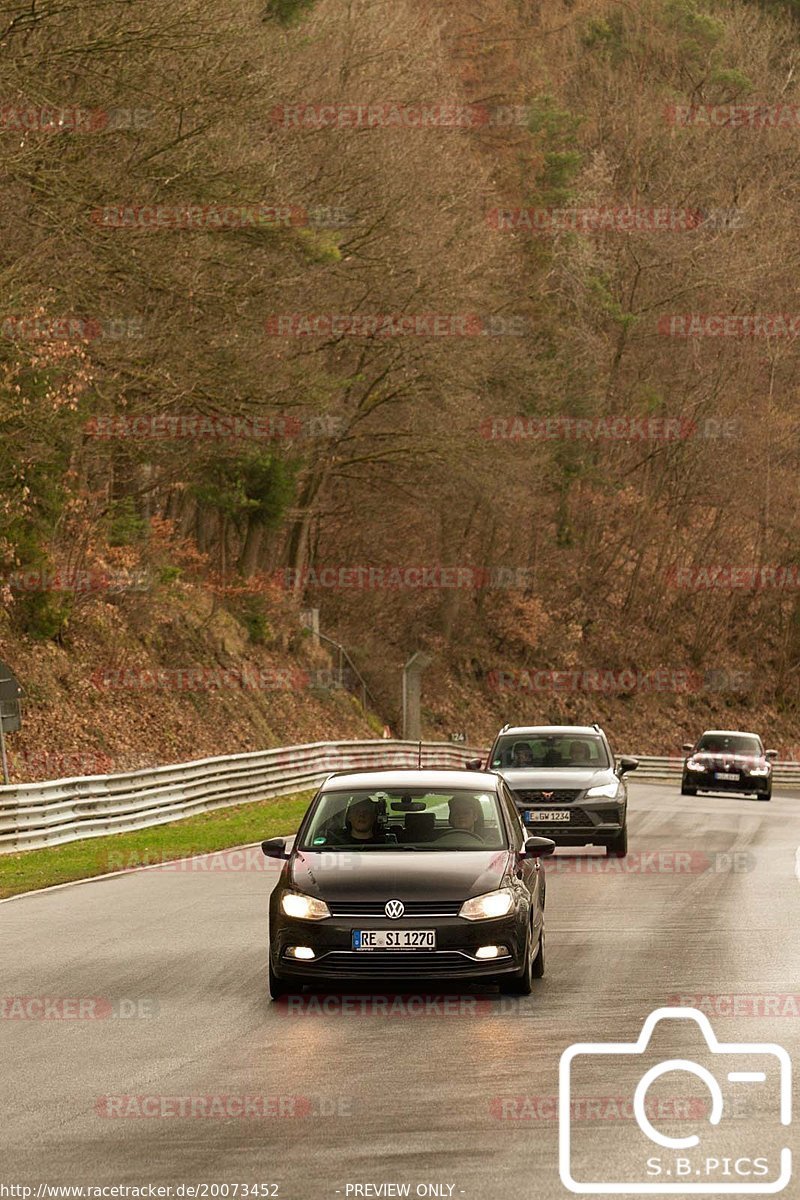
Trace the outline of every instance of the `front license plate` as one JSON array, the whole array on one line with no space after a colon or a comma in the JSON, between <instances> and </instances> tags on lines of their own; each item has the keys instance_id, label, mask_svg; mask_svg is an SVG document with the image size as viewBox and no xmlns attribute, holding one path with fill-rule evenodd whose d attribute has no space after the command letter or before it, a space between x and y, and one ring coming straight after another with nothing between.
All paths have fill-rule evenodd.
<instances>
[{"instance_id":1,"label":"front license plate","mask_svg":"<svg viewBox=\"0 0 800 1200\"><path fill-rule=\"evenodd\" d=\"M404 930L352 930L352 949L358 951L381 950L415 950L436 950L436 930L406 929Z\"/></svg>"},{"instance_id":2,"label":"front license plate","mask_svg":"<svg viewBox=\"0 0 800 1200\"><path fill-rule=\"evenodd\" d=\"M569 823L570 819L570 814L569 810L549 810L545 811L527 811L525 815L526 823Z\"/></svg>"},{"instance_id":3,"label":"front license plate","mask_svg":"<svg viewBox=\"0 0 800 1200\"><path fill-rule=\"evenodd\" d=\"M736 773L715 772L715 778L719 780L734 781L738 781L739 775Z\"/></svg>"}]
</instances>

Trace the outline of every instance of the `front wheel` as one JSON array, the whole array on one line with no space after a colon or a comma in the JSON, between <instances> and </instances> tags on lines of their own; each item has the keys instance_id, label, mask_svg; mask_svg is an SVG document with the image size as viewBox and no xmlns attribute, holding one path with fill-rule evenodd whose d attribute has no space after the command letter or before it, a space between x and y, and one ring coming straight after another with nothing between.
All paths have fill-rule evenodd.
<instances>
[{"instance_id":1,"label":"front wheel","mask_svg":"<svg viewBox=\"0 0 800 1200\"><path fill-rule=\"evenodd\" d=\"M537 979L542 978L545 973L545 935L544 926L541 928L537 954L532 966L532 976Z\"/></svg>"},{"instance_id":2,"label":"front wheel","mask_svg":"<svg viewBox=\"0 0 800 1200\"><path fill-rule=\"evenodd\" d=\"M286 981L282 980L276 975L270 961L269 966L269 990L272 1000L275 1001L287 995L289 991L289 986Z\"/></svg>"},{"instance_id":3,"label":"front wheel","mask_svg":"<svg viewBox=\"0 0 800 1200\"><path fill-rule=\"evenodd\" d=\"M689 787L684 780L681 786L681 795L686 796L697 796L697 789Z\"/></svg>"},{"instance_id":4,"label":"front wheel","mask_svg":"<svg viewBox=\"0 0 800 1200\"><path fill-rule=\"evenodd\" d=\"M502 977L499 983L501 992L512 995L529 996L533 990L533 979L535 975L535 964L531 956L531 940L529 936L526 942L525 962L521 975L517 976Z\"/></svg>"},{"instance_id":5,"label":"front wheel","mask_svg":"<svg viewBox=\"0 0 800 1200\"><path fill-rule=\"evenodd\" d=\"M607 854L614 857L623 858L627 856L628 850L627 826L625 826L621 832L607 847Z\"/></svg>"},{"instance_id":6,"label":"front wheel","mask_svg":"<svg viewBox=\"0 0 800 1200\"><path fill-rule=\"evenodd\" d=\"M772 797L772 789L770 788L769 790L763 793L757 793L757 798L763 801L770 801Z\"/></svg>"}]
</instances>

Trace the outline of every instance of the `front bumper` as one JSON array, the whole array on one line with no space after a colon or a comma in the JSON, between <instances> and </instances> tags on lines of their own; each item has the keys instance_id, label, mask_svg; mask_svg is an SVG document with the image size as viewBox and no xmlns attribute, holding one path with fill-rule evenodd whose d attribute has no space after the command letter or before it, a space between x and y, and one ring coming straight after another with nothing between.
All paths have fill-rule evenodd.
<instances>
[{"instance_id":1,"label":"front bumper","mask_svg":"<svg viewBox=\"0 0 800 1200\"><path fill-rule=\"evenodd\" d=\"M722 780L717 778L717 772L713 769L705 772L683 771L683 786L705 791L764 794L769 792L771 784L771 775L751 777L737 771L737 780Z\"/></svg>"},{"instance_id":2,"label":"front bumper","mask_svg":"<svg viewBox=\"0 0 800 1200\"><path fill-rule=\"evenodd\" d=\"M543 803L536 804L516 802L527 831L530 836L540 835L552 839L558 846L606 845L616 839L625 828L626 816L626 807L615 802L603 801L597 802L581 798L569 804L547 806L551 808L570 812L570 822L546 822L526 820L525 813L533 810L548 811Z\"/></svg>"},{"instance_id":3,"label":"front bumper","mask_svg":"<svg viewBox=\"0 0 800 1200\"><path fill-rule=\"evenodd\" d=\"M459 917L392 921L374 919L331 918L318 922L299 921L281 916L271 922L270 951L273 970L280 978L310 981L392 978L467 979L519 973L522 969L525 950L525 923L519 914L512 913L503 918L474 922ZM353 929L396 930L416 929L436 929L437 950L352 950ZM490 944L507 946L509 954L493 959L476 959L475 952L479 947ZM313 960L286 958L286 949L292 946L308 946L316 953Z\"/></svg>"}]
</instances>

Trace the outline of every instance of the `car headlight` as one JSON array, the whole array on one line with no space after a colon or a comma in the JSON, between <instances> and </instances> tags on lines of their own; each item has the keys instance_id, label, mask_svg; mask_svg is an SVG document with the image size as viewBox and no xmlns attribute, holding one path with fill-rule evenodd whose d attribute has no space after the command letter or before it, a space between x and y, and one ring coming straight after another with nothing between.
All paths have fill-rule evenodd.
<instances>
[{"instance_id":1,"label":"car headlight","mask_svg":"<svg viewBox=\"0 0 800 1200\"><path fill-rule=\"evenodd\" d=\"M757 766L747 767L745 769L749 775L762 777L769 775L770 771L769 765L761 765Z\"/></svg>"},{"instance_id":2,"label":"car headlight","mask_svg":"<svg viewBox=\"0 0 800 1200\"><path fill-rule=\"evenodd\" d=\"M617 781L612 782L590 788L586 793L587 797L601 797L616 798L619 792L619 785Z\"/></svg>"},{"instance_id":3,"label":"car headlight","mask_svg":"<svg viewBox=\"0 0 800 1200\"><path fill-rule=\"evenodd\" d=\"M325 902L316 898L301 893L285 892L281 899L281 906L284 913L290 917L307 920L320 920L330 917L330 910Z\"/></svg>"},{"instance_id":4,"label":"car headlight","mask_svg":"<svg viewBox=\"0 0 800 1200\"><path fill-rule=\"evenodd\" d=\"M514 901L514 893L509 889L499 889L468 900L463 903L459 912L459 916L471 920L478 920L496 918L507 915L513 907Z\"/></svg>"},{"instance_id":5,"label":"car headlight","mask_svg":"<svg viewBox=\"0 0 800 1200\"><path fill-rule=\"evenodd\" d=\"M696 761L692 759L686 762L686 768L689 770L702 772L706 770L705 765Z\"/></svg>"}]
</instances>

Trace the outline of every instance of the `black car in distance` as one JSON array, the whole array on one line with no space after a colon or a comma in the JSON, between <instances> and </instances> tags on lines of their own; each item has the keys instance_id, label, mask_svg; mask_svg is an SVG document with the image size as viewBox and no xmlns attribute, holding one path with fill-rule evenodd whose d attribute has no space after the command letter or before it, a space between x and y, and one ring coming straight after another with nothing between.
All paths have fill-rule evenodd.
<instances>
[{"instance_id":1,"label":"black car in distance","mask_svg":"<svg viewBox=\"0 0 800 1200\"><path fill-rule=\"evenodd\" d=\"M709 730L703 733L696 743L683 743L685 756L682 772L681 795L695 796L700 791L729 791L754 795L757 799L769 801L772 795L772 764L777 757L777 751L764 749L762 740L757 734L739 731Z\"/></svg>"},{"instance_id":2,"label":"black car in distance","mask_svg":"<svg viewBox=\"0 0 800 1200\"><path fill-rule=\"evenodd\" d=\"M544 971L545 876L539 860L555 850L552 839L528 836L505 781L497 774L447 770L405 770L338 774L328 778L312 801L291 848L283 838L272 838L261 845L266 856L286 860L269 903L269 985L273 1000L305 984L326 985L357 980L398 979L483 980L499 984L502 990L527 995Z\"/></svg>"}]
</instances>

